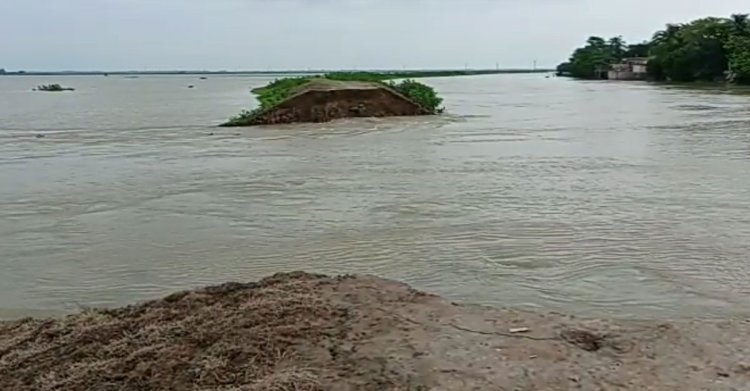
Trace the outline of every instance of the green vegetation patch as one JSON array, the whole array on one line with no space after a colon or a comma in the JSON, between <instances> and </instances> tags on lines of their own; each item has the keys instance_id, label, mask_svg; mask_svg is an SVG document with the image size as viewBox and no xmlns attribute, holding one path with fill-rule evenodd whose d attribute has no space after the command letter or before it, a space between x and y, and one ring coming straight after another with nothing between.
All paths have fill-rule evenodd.
<instances>
[{"instance_id":1,"label":"green vegetation patch","mask_svg":"<svg viewBox=\"0 0 750 391\"><path fill-rule=\"evenodd\" d=\"M41 85L37 87L34 89L35 91L54 92L70 91L74 91L74 89L72 88L63 87L59 84L50 84L46 85Z\"/></svg>"},{"instance_id":2,"label":"green vegetation patch","mask_svg":"<svg viewBox=\"0 0 750 391\"><path fill-rule=\"evenodd\" d=\"M385 85L417 103L430 112L435 114L442 113L444 109L441 105L443 100L437 93L435 89L426 85L410 79L409 79L398 82L389 81L384 83Z\"/></svg>"},{"instance_id":3,"label":"green vegetation patch","mask_svg":"<svg viewBox=\"0 0 750 391\"><path fill-rule=\"evenodd\" d=\"M277 79L263 87L257 88L251 91L257 96L257 98L260 104L260 108L264 110L275 106L295 93L295 89L309 82L313 78L307 77L297 77L295 78L289 78Z\"/></svg>"},{"instance_id":4,"label":"green vegetation patch","mask_svg":"<svg viewBox=\"0 0 750 391\"><path fill-rule=\"evenodd\" d=\"M391 79L399 79L406 75L414 75L408 72L399 73L354 72L337 72L326 74L322 76L285 78L275 80L267 85L251 90L257 97L260 106L251 111L245 110L221 126L244 126L253 124L257 117L299 92L307 85L314 82L325 80L347 82L363 82L376 83L395 91L416 103L429 112L435 114L443 112L441 105L443 101L433 88L422 83L409 79L396 82ZM424 78L425 72L417 73Z\"/></svg>"},{"instance_id":5,"label":"green vegetation patch","mask_svg":"<svg viewBox=\"0 0 750 391\"><path fill-rule=\"evenodd\" d=\"M628 57L648 57L648 78L659 81L686 82L705 82L726 81L738 84L750 84L750 19L747 14L735 14L728 18L707 17L683 24L668 24L665 29L656 32L650 40L639 44L627 45L620 36L607 40L600 37L590 37L584 47L576 49L568 61L558 66L558 74L577 78L592 79L601 78L602 72L608 70L611 64L615 64Z\"/></svg>"}]
</instances>

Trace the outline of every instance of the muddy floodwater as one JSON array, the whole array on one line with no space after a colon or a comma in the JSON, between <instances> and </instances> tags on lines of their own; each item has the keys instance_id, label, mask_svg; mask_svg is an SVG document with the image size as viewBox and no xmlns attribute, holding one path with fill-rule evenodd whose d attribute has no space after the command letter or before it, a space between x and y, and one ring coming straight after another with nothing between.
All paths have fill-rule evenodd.
<instances>
[{"instance_id":1,"label":"muddy floodwater","mask_svg":"<svg viewBox=\"0 0 750 391\"><path fill-rule=\"evenodd\" d=\"M231 280L253 280L280 271L377 274L461 301L602 316L653 318L750 316L750 94L735 90L673 87L636 83L584 82L533 75L490 76L426 79L446 97L447 114L440 117L352 120L316 125L229 129L213 127L252 103L248 90L269 81L261 77L64 77L0 77L0 317L66 313L82 307L124 305L184 289ZM34 86L51 82L75 88L75 92L54 93L32 92Z\"/></svg>"}]
</instances>

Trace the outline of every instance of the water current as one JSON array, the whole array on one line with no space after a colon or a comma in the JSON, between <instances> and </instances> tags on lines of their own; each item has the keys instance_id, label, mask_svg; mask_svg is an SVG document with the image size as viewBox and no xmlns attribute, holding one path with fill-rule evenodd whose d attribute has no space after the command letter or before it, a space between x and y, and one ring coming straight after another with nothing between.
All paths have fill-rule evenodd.
<instances>
[{"instance_id":1,"label":"water current","mask_svg":"<svg viewBox=\"0 0 750 391\"><path fill-rule=\"evenodd\" d=\"M82 307L121 305L158 297L174 291L231 280L252 281L275 272L298 270L327 273L366 273L397 279L458 301L599 316L654 318L719 317L750 314L750 95L739 91L619 82L583 82L530 74L426 79L446 98L447 115L435 117L347 120L324 124L232 129L214 126L253 103L247 89L267 83L264 77L64 77L0 77L0 317L66 313ZM33 86L54 81L77 89L71 93L31 92Z\"/></svg>"}]
</instances>

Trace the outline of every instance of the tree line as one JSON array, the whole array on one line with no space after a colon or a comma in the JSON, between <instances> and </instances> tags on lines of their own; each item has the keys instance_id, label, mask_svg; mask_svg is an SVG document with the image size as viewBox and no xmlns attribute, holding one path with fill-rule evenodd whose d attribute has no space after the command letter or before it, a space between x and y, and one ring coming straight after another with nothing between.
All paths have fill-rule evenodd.
<instances>
[{"instance_id":1,"label":"tree line","mask_svg":"<svg viewBox=\"0 0 750 391\"><path fill-rule=\"evenodd\" d=\"M611 65L629 57L648 57L648 75L651 80L682 82L709 81L727 81L739 84L750 84L750 19L747 14L735 14L729 18L707 17L684 24L667 24L666 28L655 33L651 40L636 44L628 44L619 36L607 40L601 37L593 36L588 39L585 46L575 50L569 61L558 65L558 75L589 79L601 78Z\"/></svg>"}]
</instances>

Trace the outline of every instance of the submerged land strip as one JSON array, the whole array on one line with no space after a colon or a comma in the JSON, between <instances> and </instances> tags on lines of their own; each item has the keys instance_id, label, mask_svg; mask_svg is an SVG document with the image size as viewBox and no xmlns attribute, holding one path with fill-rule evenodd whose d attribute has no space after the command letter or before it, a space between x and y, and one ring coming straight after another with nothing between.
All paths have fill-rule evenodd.
<instances>
[{"instance_id":1,"label":"submerged land strip","mask_svg":"<svg viewBox=\"0 0 750 391\"><path fill-rule=\"evenodd\" d=\"M63 318L34 319L0 322L0 390L205 390L460 390L745 390L750 381L750 323L742 320L715 322L706 321L676 322L587 320L558 314L547 314L458 304L393 281L367 276L330 277L299 272L272 276L255 283L234 283L173 294L163 299L117 309L89 310Z\"/></svg>"}]
</instances>

